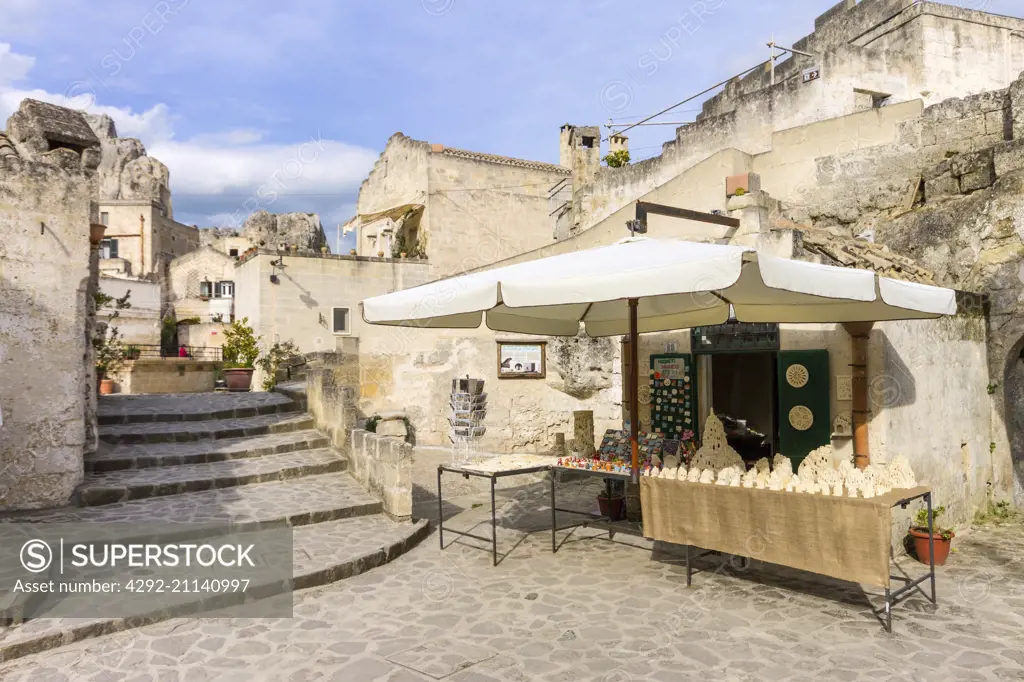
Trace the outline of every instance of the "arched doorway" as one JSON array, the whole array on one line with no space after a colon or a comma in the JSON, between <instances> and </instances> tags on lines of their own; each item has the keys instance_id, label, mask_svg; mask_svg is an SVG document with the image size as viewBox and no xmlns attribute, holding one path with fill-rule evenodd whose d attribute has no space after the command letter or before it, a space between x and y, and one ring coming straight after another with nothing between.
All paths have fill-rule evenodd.
<instances>
[{"instance_id":1,"label":"arched doorway","mask_svg":"<svg viewBox=\"0 0 1024 682\"><path fill-rule=\"evenodd\" d=\"M1007 359L1004 375L1004 415L1013 463L1018 472L1024 472L1024 337L1012 347Z\"/></svg>"}]
</instances>

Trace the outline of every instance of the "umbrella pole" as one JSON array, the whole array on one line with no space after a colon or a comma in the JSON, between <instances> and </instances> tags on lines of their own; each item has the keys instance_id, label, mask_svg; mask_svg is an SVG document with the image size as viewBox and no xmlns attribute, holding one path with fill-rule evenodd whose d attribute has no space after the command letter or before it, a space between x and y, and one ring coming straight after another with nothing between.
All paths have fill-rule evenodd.
<instances>
[{"instance_id":1,"label":"umbrella pole","mask_svg":"<svg viewBox=\"0 0 1024 682\"><path fill-rule=\"evenodd\" d=\"M629 308L630 340L629 346L631 371L629 388L630 402L630 430L632 478L634 483L638 482L638 437L639 429L638 378L639 374L638 359L638 324L637 317L638 299L631 297L628 301Z\"/></svg>"}]
</instances>

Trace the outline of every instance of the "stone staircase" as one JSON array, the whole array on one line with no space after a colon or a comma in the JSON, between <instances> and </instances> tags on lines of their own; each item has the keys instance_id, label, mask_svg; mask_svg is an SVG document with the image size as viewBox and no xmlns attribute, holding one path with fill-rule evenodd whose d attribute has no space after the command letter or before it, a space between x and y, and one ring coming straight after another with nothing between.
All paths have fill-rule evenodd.
<instances>
[{"instance_id":1,"label":"stone staircase","mask_svg":"<svg viewBox=\"0 0 1024 682\"><path fill-rule=\"evenodd\" d=\"M99 409L100 450L86 460L86 478L76 493L75 506L46 512L20 514L10 520L59 523L83 521L91 522L230 523L238 532L286 524L293 527L293 588L304 589L341 580L387 563L417 544L429 532L427 522L395 522L382 513L382 504L347 473L348 461L333 449L305 412L304 395L290 390L287 395L273 393L103 397ZM68 618L31 620L0 628L0 662L90 637L106 634L175 615L163 610L132 619Z\"/></svg>"}]
</instances>

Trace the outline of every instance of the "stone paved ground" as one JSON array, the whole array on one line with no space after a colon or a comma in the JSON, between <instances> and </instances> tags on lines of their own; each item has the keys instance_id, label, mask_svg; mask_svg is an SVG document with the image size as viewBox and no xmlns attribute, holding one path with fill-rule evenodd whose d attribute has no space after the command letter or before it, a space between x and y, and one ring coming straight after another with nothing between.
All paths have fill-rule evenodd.
<instances>
[{"instance_id":1,"label":"stone paved ground","mask_svg":"<svg viewBox=\"0 0 1024 682\"><path fill-rule=\"evenodd\" d=\"M458 545L439 552L436 534L397 562L338 584L297 593L293 620L175 620L74 645L0 665L0 679L11 682L102 681L288 681L443 680L455 682L506 680L583 681L692 680L1020 680L1024 678L1024 528L1020 522L962 533L956 541L959 551L940 573L938 609L916 597L895 610L894 635L886 634L872 615L869 600L879 604L877 591L760 565L744 570L710 561L688 590L678 556L637 548L635 539L617 535L614 543L593 529L561 533L562 549L552 556L548 532L523 533L546 525L546 487L536 486L527 491L503 491L503 497L517 495L522 504L503 507L502 551L513 550L495 569L488 553ZM468 528L490 515L480 496L452 501L465 510L450 522ZM595 491L577 487L562 492L560 502L572 496L585 507ZM905 569L919 573L920 565L903 559Z\"/></svg>"}]
</instances>

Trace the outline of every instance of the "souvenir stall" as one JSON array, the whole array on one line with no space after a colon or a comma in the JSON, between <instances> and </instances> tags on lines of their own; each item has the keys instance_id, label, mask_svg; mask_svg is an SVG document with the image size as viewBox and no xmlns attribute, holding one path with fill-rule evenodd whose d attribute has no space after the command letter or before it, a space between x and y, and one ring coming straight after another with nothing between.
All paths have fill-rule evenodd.
<instances>
[{"instance_id":1,"label":"souvenir stall","mask_svg":"<svg viewBox=\"0 0 1024 682\"><path fill-rule=\"evenodd\" d=\"M537 335L575 336L582 325L591 337L629 335L630 367L638 367L638 334L722 324L731 318L741 322L838 323L935 318L956 313L955 291L880 277L872 272L772 257L738 246L631 238L612 245L568 253L444 280L363 301L363 317L368 323L441 328L477 328L485 320L492 330ZM934 579L934 572L894 593L889 590L890 523L884 509L922 497L931 504L930 490L918 486L899 459L881 471L862 470L833 461L830 453L820 453L793 473L792 463L780 454L774 463L760 460L750 471L726 441L721 421L709 418L701 445L684 463L678 455L665 455L665 442L671 440L670 452L686 452L684 435L692 436L697 408L685 366L653 385L655 399L663 398L653 416L662 432L642 437L638 416L638 371L630 372L629 445L613 438L608 450L587 461L565 459L552 470L574 470L640 481L645 537L755 558L886 587L886 614L895 602L923 580ZM827 518L826 529L803 520Z\"/></svg>"}]
</instances>

